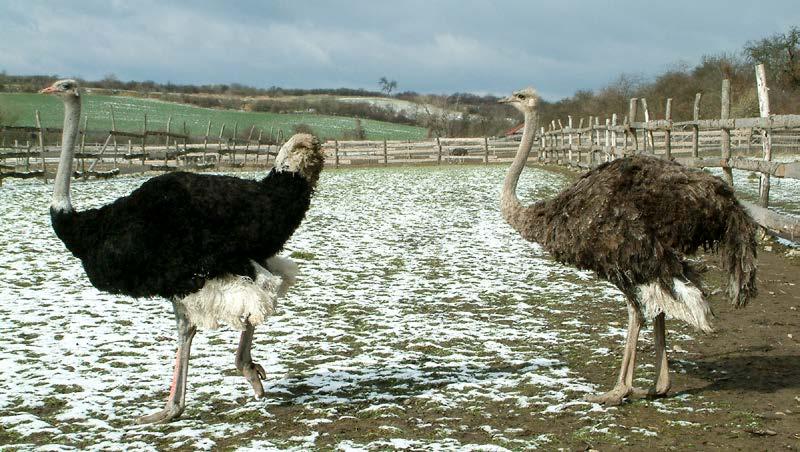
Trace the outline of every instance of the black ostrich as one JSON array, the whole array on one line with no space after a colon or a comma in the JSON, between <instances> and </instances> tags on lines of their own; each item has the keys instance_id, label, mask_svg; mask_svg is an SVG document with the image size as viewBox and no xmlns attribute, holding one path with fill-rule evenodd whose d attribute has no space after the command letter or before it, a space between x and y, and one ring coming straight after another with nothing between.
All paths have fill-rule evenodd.
<instances>
[{"instance_id":1,"label":"black ostrich","mask_svg":"<svg viewBox=\"0 0 800 452\"><path fill-rule=\"evenodd\" d=\"M62 148L50 211L53 228L70 252L80 259L91 283L100 290L137 297L165 297L173 303L179 337L173 378L165 410L138 419L140 423L165 422L178 417L184 411L186 384L191 342L198 326L214 328L222 321L242 331L235 364L253 387L257 398L265 394L260 379L265 377L263 368L252 361L250 354L254 328L273 312L276 300L294 281L296 267L292 261L276 256L304 218L324 163L319 141L311 135L296 134L280 149L273 170L259 182L232 177L176 172L151 178L130 194L102 207L78 212L73 209L69 195L71 171L81 107L81 97L75 80L61 80L40 92L59 95L63 100L65 108Z\"/></svg>"},{"instance_id":2,"label":"black ostrich","mask_svg":"<svg viewBox=\"0 0 800 452\"><path fill-rule=\"evenodd\" d=\"M589 401L617 405L633 393L665 397L670 387L665 338L665 315L682 320L705 332L712 330L709 320L711 310L701 289L699 268L686 259L700 248L707 250L719 249L724 270L728 273L727 296L739 308L756 294L756 225L744 210L727 184L717 177L654 157L640 156L627 157L606 163L587 173L572 185L551 199L523 207L516 195L516 186L529 154L535 133L537 96L533 89L527 88L499 101L514 106L525 115L523 136L518 151L505 179L501 200L501 211L507 222L527 240L540 243L558 261L596 272L598 276L611 282L626 296L628 309L628 329L620 373L615 387L605 394L590 397ZM646 391L635 389L632 384L638 335L644 319L653 320L656 355L656 375L653 387Z\"/></svg>"}]
</instances>

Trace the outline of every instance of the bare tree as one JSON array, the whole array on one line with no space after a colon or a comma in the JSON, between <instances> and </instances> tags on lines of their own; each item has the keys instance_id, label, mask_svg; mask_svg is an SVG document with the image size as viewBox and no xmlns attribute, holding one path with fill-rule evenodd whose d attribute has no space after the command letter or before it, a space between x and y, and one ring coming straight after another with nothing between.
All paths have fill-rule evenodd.
<instances>
[{"instance_id":1,"label":"bare tree","mask_svg":"<svg viewBox=\"0 0 800 452\"><path fill-rule=\"evenodd\" d=\"M397 87L397 83L394 79L390 81L384 76L379 79L378 83L382 92L384 92L388 97L391 93Z\"/></svg>"}]
</instances>

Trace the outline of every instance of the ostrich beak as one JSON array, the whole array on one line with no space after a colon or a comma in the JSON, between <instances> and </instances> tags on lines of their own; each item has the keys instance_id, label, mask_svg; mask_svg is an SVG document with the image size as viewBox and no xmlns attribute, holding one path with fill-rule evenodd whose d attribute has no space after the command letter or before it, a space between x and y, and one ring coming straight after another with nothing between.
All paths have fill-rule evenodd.
<instances>
[{"instance_id":1,"label":"ostrich beak","mask_svg":"<svg viewBox=\"0 0 800 452\"><path fill-rule=\"evenodd\" d=\"M57 92L59 90L53 85L50 86L39 91L40 94L49 94Z\"/></svg>"},{"instance_id":2,"label":"ostrich beak","mask_svg":"<svg viewBox=\"0 0 800 452\"><path fill-rule=\"evenodd\" d=\"M512 96L508 96L498 100L497 102L503 104L511 103L514 99Z\"/></svg>"}]
</instances>

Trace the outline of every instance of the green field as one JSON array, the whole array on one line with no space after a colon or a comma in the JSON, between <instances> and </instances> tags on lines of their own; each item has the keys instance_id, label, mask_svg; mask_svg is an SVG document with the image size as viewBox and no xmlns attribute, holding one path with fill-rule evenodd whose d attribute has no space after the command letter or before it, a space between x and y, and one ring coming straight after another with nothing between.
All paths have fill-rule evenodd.
<instances>
[{"instance_id":1,"label":"green field","mask_svg":"<svg viewBox=\"0 0 800 452\"><path fill-rule=\"evenodd\" d=\"M205 136L208 120L212 121L212 135L219 135L221 125L226 123L225 136L232 136L234 123L238 122L238 136L245 136L253 124L265 132L283 130L284 134L290 134L296 124L307 124L322 138L341 139L344 133L355 128L354 118L311 114L282 114L209 109L151 99L145 99L117 96L94 95L86 93L84 99L82 116L89 118L88 130L111 130L111 107L113 107L118 131L141 132L144 115L147 114L148 130L165 130L168 118L172 116L171 131L182 132L184 120L191 136ZM35 126L35 110L39 109L44 127L60 127L63 120L63 105L59 98L39 94L19 93L10 94L0 93L0 110L9 115L14 125ZM368 139L413 140L424 138L426 134L425 128L363 119L361 123Z\"/></svg>"}]
</instances>

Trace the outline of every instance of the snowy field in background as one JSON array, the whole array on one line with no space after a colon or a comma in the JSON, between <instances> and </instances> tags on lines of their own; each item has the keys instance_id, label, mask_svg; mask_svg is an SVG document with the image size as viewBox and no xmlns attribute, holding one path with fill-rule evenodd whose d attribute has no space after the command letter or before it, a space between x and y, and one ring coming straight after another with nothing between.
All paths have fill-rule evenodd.
<instances>
[{"instance_id":1,"label":"snowy field in background","mask_svg":"<svg viewBox=\"0 0 800 452\"><path fill-rule=\"evenodd\" d=\"M579 376L567 366L566 355L580 353L592 359L617 352L589 341L591 334L614 338L614 345L624 337L625 315L621 296L609 285L595 281L591 274L555 264L536 246L522 240L502 221L497 206L505 166L436 168L361 169L325 172L307 219L288 244L285 254L293 253L302 273L298 283L281 303L280 313L256 330L253 356L266 370L266 400L253 401L251 388L233 366L238 333L227 329L197 332L193 345L185 414L179 421L164 426L135 426L135 418L161 408L167 393L175 347L175 332L170 303L160 299L133 299L100 293L89 284L79 264L51 232L47 210L51 188L36 181L6 181L0 193L0 443L51 449L136 449L244 447L254 450L322 447L355 450L401 448L502 450L544 446L551 438L545 431L526 435L521 429L505 427L492 407L531 417L569 409L570 415L612 420L614 412L580 400L586 392L598 390L597 375ZM73 201L78 209L101 205L138 187L143 177L73 183ZM530 168L524 174L519 187L522 199L549 196L566 183L565 177ZM453 437L468 428L491 434L491 441L463 442ZM595 324L590 311L607 311L619 322ZM374 433L352 439L354 426L373 425Z\"/></svg>"}]
</instances>

